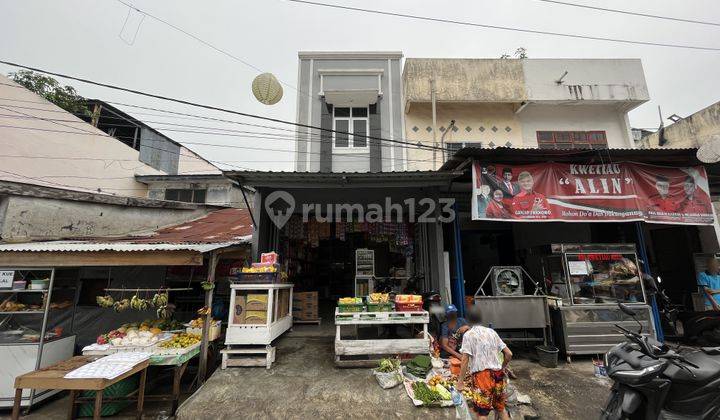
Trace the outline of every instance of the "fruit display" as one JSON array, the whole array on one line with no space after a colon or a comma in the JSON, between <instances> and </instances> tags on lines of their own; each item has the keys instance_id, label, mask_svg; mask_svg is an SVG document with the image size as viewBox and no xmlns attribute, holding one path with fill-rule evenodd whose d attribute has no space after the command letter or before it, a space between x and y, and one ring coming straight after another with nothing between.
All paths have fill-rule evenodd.
<instances>
[{"instance_id":1,"label":"fruit display","mask_svg":"<svg viewBox=\"0 0 720 420\"><path fill-rule=\"evenodd\" d=\"M140 298L136 295L131 298L130 303L130 308L136 310L140 311L144 311L147 310L150 305L149 304L148 300Z\"/></svg>"},{"instance_id":2,"label":"fruit display","mask_svg":"<svg viewBox=\"0 0 720 420\"><path fill-rule=\"evenodd\" d=\"M190 347L200 342L202 338L198 335L194 334L180 333L181 334L176 334L169 340L163 342L159 344L159 347L164 348L173 348L177 349Z\"/></svg>"},{"instance_id":3,"label":"fruit display","mask_svg":"<svg viewBox=\"0 0 720 420\"><path fill-rule=\"evenodd\" d=\"M194 328L203 328L205 318L201 317L196 319L191 320L188 324L189 327ZM215 325L218 321L212 318L209 324L210 325Z\"/></svg>"},{"instance_id":4,"label":"fruit display","mask_svg":"<svg viewBox=\"0 0 720 420\"><path fill-rule=\"evenodd\" d=\"M271 265L264 265L248 267L243 267L241 271L243 273L274 273L278 271L277 266L273 264Z\"/></svg>"},{"instance_id":5,"label":"fruit display","mask_svg":"<svg viewBox=\"0 0 720 420\"><path fill-rule=\"evenodd\" d=\"M167 292L157 292L153 297L151 302L153 307L159 308L167 305L169 297Z\"/></svg>"},{"instance_id":6,"label":"fruit display","mask_svg":"<svg viewBox=\"0 0 720 420\"><path fill-rule=\"evenodd\" d=\"M30 310L28 305L8 300L0 304L0 312L19 312L23 311Z\"/></svg>"},{"instance_id":7,"label":"fruit display","mask_svg":"<svg viewBox=\"0 0 720 420\"><path fill-rule=\"evenodd\" d=\"M363 302L362 298L352 297L344 297L339 299L339 304L344 305L352 305L363 304Z\"/></svg>"},{"instance_id":8,"label":"fruit display","mask_svg":"<svg viewBox=\"0 0 720 420\"><path fill-rule=\"evenodd\" d=\"M157 329L161 331L173 331L180 330L184 327L182 323L176 320L160 319L147 319L140 323L126 323L122 325L119 329L127 329L150 330Z\"/></svg>"},{"instance_id":9,"label":"fruit display","mask_svg":"<svg viewBox=\"0 0 720 420\"><path fill-rule=\"evenodd\" d=\"M121 328L111 331L98 337L96 341L97 344L110 344L113 346L148 346L156 343L159 341L158 334L162 332L161 330L157 329L152 330L148 329L143 330L132 328L125 329L121 327Z\"/></svg>"},{"instance_id":10,"label":"fruit display","mask_svg":"<svg viewBox=\"0 0 720 420\"><path fill-rule=\"evenodd\" d=\"M367 297L369 301L375 303L388 303L389 301L389 294L385 293L369 293L371 294Z\"/></svg>"},{"instance_id":11,"label":"fruit display","mask_svg":"<svg viewBox=\"0 0 720 420\"><path fill-rule=\"evenodd\" d=\"M130 300L126 298L118 301L115 301L113 305L113 309L117 312L122 312L130 308Z\"/></svg>"},{"instance_id":12,"label":"fruit display","mask_svg":"<svg viewBox=\"0 0 720 420\"><path fill-rule=\"evenodd\" d=\"M113 297L109 295L104 295L106 296L97 296L96 299L97 305L104 308L108 308L113 307L115 301Z\"/></svg>"},{"instance_id":13,"label":"fruit display","mask_svg":"<svg viewBox=\"0 0 720 420\"><path fill-rule=\"evenodd\" d=\"M422 304L422 296L418 295L396 295L395 300L396 303L418 303Z\"/></svg>"},{"instance_id":14,"label":"fruit display","mask_svg":"<svg viewBox=\"0 0 720 420\"><path fill-rule=\"evenodd\" d=\"M445 378L439 375L435 375L428 380L428 385L432 387L432 386L441 385L445 388L448 389L452 387L454 387L454 383L451 378Z\"/></svg>"}]
</instances>

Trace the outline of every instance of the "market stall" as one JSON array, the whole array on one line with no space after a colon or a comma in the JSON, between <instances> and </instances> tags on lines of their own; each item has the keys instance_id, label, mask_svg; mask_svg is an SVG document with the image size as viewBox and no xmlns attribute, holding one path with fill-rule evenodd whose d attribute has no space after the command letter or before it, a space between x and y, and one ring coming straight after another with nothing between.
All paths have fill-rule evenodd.
<instances>
[{"instance_id":1,"label":"market stall","mask_svg":"<svg viewBox=\"0 0 720 420\"><path fill-rule=\"evenodd\" d=\"M396 295L392 301L388 294L372 293L365 298L341 298L335 311L336 334L335 339L335 365L346 367L374 365L380 355L413 354L428 354L431 342L428 332L429 313L422 309L422 296L406 295ZM409 335L403 338L391 336L367 339L348 338L343 335L342 327L353 326L357 335L357 327L372 327L395 326L399 325L410 327ZM416 332L412 327L419 326L421 330ZM357 358L362 355L364 359Z\"/></svg>"},{"instance_id":2,"label":"market stall","mask_svg":"<svg viewBox=\"0 0 720 420\"><path fill-rule=\"evenodd\" d=\"M17 273L43 269L48 273L66 272L78 290L67 298L73 310L63 316L65 331L77 330L84 355L95 357L148 353L148 363L155 371L153 379L164 380L168 376L159 374L161 369L171 369L172 393L150 395L148 399L171 401L173 413L179 404L182 375L197 361L192 387L202 384L208 371L214 368L211 349L218 347L213 343L221 337L220 323L213 318L213 312L221 313L223 308L212 306L216 271L230 271L234 265L241 267L249 249L249 236L243 234L251 231L247 210L230 209L219 211L201 219L157 231L152 236L74 241L56 241L21 244L0 244L0 265L18 267ZM10 372L2 382L2 386L12 387L12 380L19 375L72 357L75 338L68 344L66 353L53 359L46 356L54 344L63 342L55 339L62 331L46 320L53 319L53 310L59 304L65 305L56 281L48 274L42 330L53 332L43 335L42 366L39 359L32 359L32 365L21 366L19 372ZM13 303L23 314L9 313L14 317L43 315L43 306L23 298ZM19 296L42 295L29 290L22 293L8 293ZM81 323L73 327L71 322L77 318ZM8 299L1 308L12 307ZM137 385L123 391L130 394ZM24 313L25 308L40 314ZM30 399L26 398L21 403L28 406ZM30 391L26 390L24 396L30 397Z\"/></svg>"},{"instance_id":3,"label":"market stall","mask_svg":"<svg viewBox=\"0 0 720 420\"><path fill-rule=\"evenodd\" d=\"M0 377L12 378L29 371L40 369L73 356L76 335L66 333L62 327L57 326L55 318L59 310L72 312L74 305L76 290L74 282L69 284L60 278L57 285L55 269L50 268L0 268L0 337L0 360L13 361L13 363L0 363ZM28 407L55 394L60 391L45 389L24 389L20 403L23 407ZM12 407L14 394L13 383L9 381L0 381L0 407Z\"/></svg>"}]
</instances>

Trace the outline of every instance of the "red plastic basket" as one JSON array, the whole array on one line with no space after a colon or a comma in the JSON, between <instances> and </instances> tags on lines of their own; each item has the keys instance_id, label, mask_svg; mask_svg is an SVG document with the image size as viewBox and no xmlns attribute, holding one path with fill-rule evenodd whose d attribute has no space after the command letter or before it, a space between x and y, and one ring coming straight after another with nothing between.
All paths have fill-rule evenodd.
<instances>
[{"instance_id":1,"label":"red plastic basket","mask_svg":"<svg viewBox=\"0 0 720 420\"><path fill-rule=\"evenodd\" d=\"M395 310L399 312L412 312L423 311L423 308L422 303L400 303L396 302L395 305Z\"/></svg>"}]
</instances>

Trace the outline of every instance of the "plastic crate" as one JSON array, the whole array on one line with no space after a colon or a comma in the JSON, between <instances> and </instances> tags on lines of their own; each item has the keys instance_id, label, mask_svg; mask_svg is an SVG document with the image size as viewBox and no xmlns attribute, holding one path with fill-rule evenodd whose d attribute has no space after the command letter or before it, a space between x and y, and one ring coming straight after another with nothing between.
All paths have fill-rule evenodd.
<instances>
[{"instance_id":1,"label":"plastic crate","mask_svg":"<svg viewBox=\"0 0 720 420\"><path fill-rule=\"evenodd\" d=\"M139 388L139 375L133 375L107 388L103 392L103 396L112 397L121 397L129 395ZM131 401L103 401L101 411L101 416L112 416L117 414L129 405L136 404ZM94 403L87 403L78 406L77 417L93 417ZM81 397L95 397L95 391L82 391Z\"/></svg>"},{"instance_id":2,"label":"plastic crate","mask_svg":"<svg viewBox=\"0 0 720 420\"><path fill-rule=\"evenodd\" d=\"M365 311L365 305L363 304L338 304L338 309L340 313L361 312Z\"/></svg>"},{"instance_id":3,"label":"plastic crate","mask_svg":"<svg viewBox=\"0 0 720 420\"><path fill-rule=\"evenodd\" d=\"M412 312L423 311L423 307L422 303L400 303L396 302L395 305L395 310L399 312Z\"/></svg>"},{"instance_id":4,"label":"plastic crate","mask_svg":"<svg viewBox=\"0 0 720 420\"><path fill-rule=\"evenodd\" d=\"M280 272L249 273L244 273L240 272L236 274L236 277L233 281L233 283L246 284L270 284L281 283L281 279Z\"/></svg>"},{"instance_id":5,"label":"plastic crate","mask_svg":"<svg viewBox=\"0 0 720 420\"><path fill-rule=\"evenodd\" d=\"M394 307L394 304L390 302L380 303L376 303L368 302L367 305L367 311L370 312L392 312Z\"/></svg>"}]
</instances>

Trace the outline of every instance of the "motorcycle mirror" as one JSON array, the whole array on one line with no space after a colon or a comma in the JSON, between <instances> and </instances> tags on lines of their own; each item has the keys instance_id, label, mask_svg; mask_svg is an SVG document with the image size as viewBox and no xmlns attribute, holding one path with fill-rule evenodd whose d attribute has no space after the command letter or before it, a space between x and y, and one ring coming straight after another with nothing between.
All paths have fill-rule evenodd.
<instances>
[{"instance_id":1,"label":"motorcycle mirror","mask_svg":"<svg viewBox=\"0 0 720 420\"><path fill-rule=\"evenodd\" d=\"M634 317L636 316L636 312L634 311L628 306L623 303L618 303L618 306L622 312L629 316Z\"/></svg>"},{"instance_id":2,"label":"motorcycle mirror","mask_svg":"<svg viewBox=\"0 0 720 420\"><path fill-rule=\"evenodd\" d=\"M662 283L662 280L660 276L657 276L657 279L658 283Z\"/></svg>"}]
</instances>

